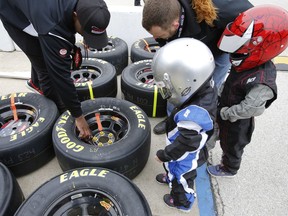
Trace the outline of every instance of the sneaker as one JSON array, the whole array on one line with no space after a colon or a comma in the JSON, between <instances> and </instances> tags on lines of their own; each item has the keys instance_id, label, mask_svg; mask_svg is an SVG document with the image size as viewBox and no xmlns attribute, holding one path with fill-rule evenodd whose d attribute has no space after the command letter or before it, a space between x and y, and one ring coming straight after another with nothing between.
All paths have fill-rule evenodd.
<instances>
[{"instance_id":1,"label":"sneaker","mask_svg":"<svg viewBox=\"0 0 288 216\"><path fill-rule=\"evenodd\" d=\"M168 184L169 182L167 174L163 173L159 174L156 176L156 181L160 184Z\"/></svg>"},{"instance_id":2,"label":"sneaker","mask_svg":"<svg viewBox=\"0 0 288 216\"><path fill-rule=\"evenodd\" d=\"M171 195L169 194L165 194L163 197L163 199L166 205L171 208L175 208L183 212L188 213L192 210L192 206L193 204L192 202L188 208L187 208L183 206L176 206L174 205L174 201Z\"/></svg>"},{"instance_id":3,"label":"sneaker","mask_svg":"<svg viewBox=\"0 0 288 216\"><path fill-rule=\"evenodd\" d=\"M155 126L153 130L154 134L158 135L159 134L164 134L166 131L166 119L160 122Z\"/></svg>"},{"instance_id":4,"label":"sneaker","mask_svg":"<svg viewBox=\"0 0 288 216\"><path fill-rule=\"evenodd\" d=\"M209 174L215 177L225 177L232 178L237 174L233 174L229 172L224 170L222 165L218 164L220 165L211 166L213 165L207 167L207 170Z\"/></svg>"},{"instance_id":5,"label":"sneaker","mask_svg":"<svg viewBox=\"0 0 288 216\"><path fill-rule=\"evenodd\" d=\"M39 89L41 88L39 88L33 83L31 79L30 79L26 81L26 87L30 90L36 93L43 95L43 92Z\"/></svg>"}]
</instances>

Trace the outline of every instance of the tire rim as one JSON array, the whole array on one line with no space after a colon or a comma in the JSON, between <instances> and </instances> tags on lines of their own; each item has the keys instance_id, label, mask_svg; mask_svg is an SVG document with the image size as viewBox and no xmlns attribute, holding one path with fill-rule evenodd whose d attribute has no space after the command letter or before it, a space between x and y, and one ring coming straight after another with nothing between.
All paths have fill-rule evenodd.
<instances>
[{"instance_id":1,"label":"tire rim","mask_svg":"<svg viewBox=\"0 0 288 216\"><path fill-rule=\"evenodd\" d=\"M152 44L154 43L150 44L149 44L148 48L146 45L144 48L145 51L153 53L156 53L160 48L160 47L158 43Z\"/></svg>"},{"instance_id":2,"label":"tire rim","mask_svg":"<svg viewBox=\"0 0 288 216\"><path fill-rule=\"evenodd\" d=\"M81 69L79 70L74 71L73 75L71 77L73 80L74 84L80 83L84 83L92 81L98 78L102 74L101 70L97 67L93 66L81 66Z\"/></svg>"},{"instance_id":3,"label":"tire rim","mask_svg":"<svg viewBox=\"0 0 288 216\"><path fill-rule=\"evenodd\" d=\"M104 47L100 49L90 48L89 46L89 51L93 52L104 51L109 51L115 48L115 46L113 44L112 40L108 40L108 42L107 46Z\"/></svg>"},{"instance_id":4,"label":"tire rim","mask_svg":"<svg viewBox=\"0 0 288 216\"><path fill-rule=\"evenodd\" d=\"M83 190L78 190L65 195L61 197L50 205L50 206L47 210L44 215L46 216L55 215L71 216L78 215L83 215L96 216L101 215L118 216L122 216L121 210L119 205L111 196L107 194L102 191L90 189L81 189Z\"/></svg>"},{"instance_id":5,"label":"tire rim","mask_svg":"<svg viewBox=\"0 0 288 216\"><path fill-rule=\"evenodd\" d=\"M90 114L85 115L85 118L91 130L93 137L88 143L92 145L95 145L99 147L108 146L109 146L120 140L127 134L128 128L128 120L122 115L116 112L112 111L100 111L100 112L88 113ZM78 137L79 133L79 131L75 129L77 137ZM98 113L99 115L98 122L96 116L97 114Z\"/></svg>"},{"instance_id":6,"label":"tire rim","mask_svg":"<svg viewBox=\"0 0 288 216\"><path fill-rule=\"evenodd\" d=\"M154 85L154 77L152 71L152 69L150 68L145 68L143 69L142 69L136 72L135 77L136 75L136 79L145 84L149 84Z\"/></svg>"},{"instance_id":7,"label":"tire rim","mask_svg":"<svg viewBox=\"0 0 288 216\"><path fill-rule=\"evenodd\" d=\"M0 110L1 117L0 118L0 137L4 137L13 135L14 134L18 133L24 130L30 126L35 122L38 117L38 113L36 109L32 106L28 105L21 105L17 104L16 107L18 120L14 121L13 113L10 107L11 106L3 107Z\"/></svg>"}]
</instances>

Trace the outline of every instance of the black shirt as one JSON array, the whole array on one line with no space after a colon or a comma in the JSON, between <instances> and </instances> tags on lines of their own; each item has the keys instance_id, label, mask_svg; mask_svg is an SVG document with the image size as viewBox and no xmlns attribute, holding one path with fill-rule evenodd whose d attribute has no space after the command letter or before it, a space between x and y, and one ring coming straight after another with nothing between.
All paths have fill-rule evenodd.
<instances>
[{"instance_id":1,"label":"black shirt","mask_svg":"<svg viewBox=\"0 0 288 216\"><path fill-rule=\"evenodd\" d=\"M59 94L66 107L74 117L78 117L82 115L81 104L78 99L76 89L72 80L70 71L71 65L71 52L74 46L76 31L74 27L72 15L78 0L0 0L0 17L2 21L23 31L28 26L32 24L38 34L38 37L49 75L53 83L53 86Z\"/></svg>"}]
</instances>

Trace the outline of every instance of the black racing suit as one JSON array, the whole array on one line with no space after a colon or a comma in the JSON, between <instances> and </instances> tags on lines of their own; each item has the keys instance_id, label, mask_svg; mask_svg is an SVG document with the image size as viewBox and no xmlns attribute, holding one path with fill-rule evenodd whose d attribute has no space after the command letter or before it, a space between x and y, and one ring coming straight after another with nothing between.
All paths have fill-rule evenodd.
<instances>
[{"instance_id":1,"label":"black racing suit","mask_svg":"<svg viewBox=\"0 0 288 216\"><path fill-rule=\"evenodd\" d=\"M43 0L39 1L31 0L0 0L0 17L6 30L10 36L28 57L32 66L32 71L36 71L39 79L41 89L46 96L54 101L61 113L67 109L70 111L73 117L78 117L82 115L81 104L78 99L76 89L71 78L70 70L72 61L71 56L74 47L76 30L75 29L72 15L77 4L77 0Z\"/></svg>"},{"instance_id":2,"label":"black racing suit","mask_svg":"<svg viewBox=\"0 0 288 216\"><path fill-rule=\"evenodd\" d=\"M230 73L225 83L221 96L218 109L217 124L218 122L220 133L219 131L220 144L223 151L222 159L223 169L232 173L232 174L236 174L240 167L241 161L245 146L250 143L254 127L254 116L262 114L262 110L259 114L258 110L263 107L263 111L270 106L273 101L277 98L276 73L276 69L274 65L271 61L269 61L255 68L245 71L237 72L232 68ZM272 92L269 97L271 99L264 100L262 105L256 105L256 100L263 100L266 94L262 87L260 92L256 92L257 97L249 103L246 97L254 89L255 91L255 86L259 86L259 84L262 85ZM241 109L244 105L245 109ZM246 99L245 103L242 102Z\"/></svg>"}]
</instances>

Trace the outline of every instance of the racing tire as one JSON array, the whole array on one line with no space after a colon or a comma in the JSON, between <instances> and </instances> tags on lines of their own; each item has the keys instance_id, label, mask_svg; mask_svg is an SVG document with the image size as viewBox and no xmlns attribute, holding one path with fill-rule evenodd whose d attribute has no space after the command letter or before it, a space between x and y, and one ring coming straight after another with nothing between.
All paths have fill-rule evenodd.
<instances>
[{"instance_id":1,"label":"racing tire","mask_svg":"<svg viewBox=\"0 0 288 216\"><path fill-rule=\"evenodd\" d=\"M18 208L25 199L22 191L15 177L14 176L6 166L2 163L0 163L0 215L3 216L9 216L14 215Z\"/></svg>"},{"instance_id":2,"label":"racing tire","mask_svg":"<svg viewBox=\"0 0 288 216\"><path fill-rule=\"evenodd\" d=\"M72 71L71 76L74 82L78 96L78 99L81 101L102 97L116 97L117 93L117 78L115 68L112 64L106 61L100 59L91 58L87 59L83 59L81 66L78 70Z\"/></svg>"},{"instance_id":3,"label":"racing tire","mask_svg":"<svg viewBox=\"0 0 288 216\"><path fill-rule=\"evenodd\" d=\"M55 177L43 184L24 201L17 211L14 216L33 215L40 215L45 216L52 215L56 216L65 215L69 215L120 216L132 215L135 216L152 216L151 211L146 199L138 187L134 183L124 176L111 170L95 167L86 167L68 171Z\"/></svg>"},{"instance_id":4,"label":"racing tire","mask_svg":"<svg viewBox=\"0 0 288 216\"><path fill-rule=\"evenodd\" d=\"M131 47L130 56L132 62L136 62L142 60L149 59L153 59L153 58L155 54L160 48L159 43L152 37L148 37L146 38L140 39L133 43Z\"/></svg>"},{"instance_id":5,"label":"racing tire","mask_svg":"<svg viewBox=\"0 0 288 216\"><path fill-rule=\"evenodd\" d=\"M88 48L88 52L86 55L83 42L79 42L75 45L81 48L82 57L86 58L96 58L104 60L110 63L114 66L116 70L116 74L119 75L121 74L123 69L128 65L128 47L127 43L123 40L117 37L109 36L108 39L108 45L101 49Z\"/></svg>"},{"instance_id":6,"label":"racing tire","mask_svg":"<svg viewBox=\"0 0 288 216\"><path fill-rule=\"evenodd\" d=\"M152 60L140 60L142 61L135 62L127 66L123 71L121 77L121 86L122 98L135 104L143 109L146 114L150 117L163 117L167 115L166 109L167 101L163 99L155 84L154 83L154 79L151 67Z\"/></svg>"},{"instance_id":7,"label":"racing tire","mask_svg":"<svg viewBox=\"0 0 288 216\"><path fill-rule=\"evenodd\" d=\"M37 169L49 161L55 156L52 143L52 130L55 122L59 116L58 110L54 102L43 96L35 93L17 93L0 96L0 161L8 167L12 171L15 176L25 175ZM14 96L15 106L18 119L15 120L11 106L11 97Z\"/></svg>"},{"instance_id":8,"label":"racing tire","mask_svg":"<svg viewBox=\"0 0 288 216\"><path fill-rule=\"evenodd\" d=\"M59 117L54 126L52 136L55 153L59 164L63 171L76 168L90 166L102 167L114 170L122 174L131 179L137 176L145 166L149 157L151 141L151 128L149 120L144 111L139 107L127 101L115 98L100 98L93 100L87 100L82 103L83 114L92 132L93 138L89 142L78 139L79 132L75 128L75 122L71 115L67 112L64 113Z\"/></svg>"}]
</instances>

